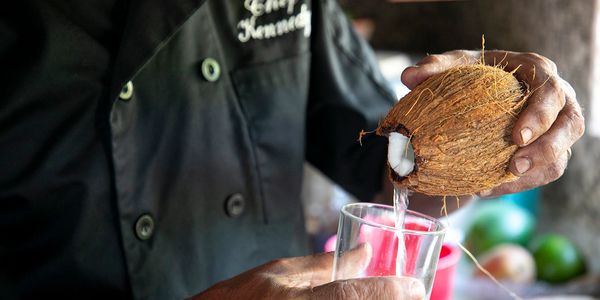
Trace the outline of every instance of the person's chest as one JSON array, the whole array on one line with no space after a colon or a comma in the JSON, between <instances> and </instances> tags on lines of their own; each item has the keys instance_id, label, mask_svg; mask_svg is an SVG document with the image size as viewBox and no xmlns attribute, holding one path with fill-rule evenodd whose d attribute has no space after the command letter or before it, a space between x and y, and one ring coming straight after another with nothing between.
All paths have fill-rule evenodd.
<instances>
[{"instance_id":1,"label":"person's chest","mask_svg":"<svg viewBox=\"0 0 600 300\"><path fill-rule=\"evenodd\" d=\"M173 258L172 268L185 268L186 264L176 258L182 255L196 259L192 265L203 265L205 269L185 272L199 281L211 282L271 258L303 253L303 222L299 197L304 156L305 113L308 99L310 63L310 6L302 1L280 6L284 1L206 1L190 14L181 13L181 19L164 21L164 11L154 16L144 13L145 27L139 28L139 36L126 29L113 78L113 87L124 86L114 97L109 116L117 201L120 215L133 225L141 215L150 215L157 226L150 243L139 240L138 233L127 228L122 231L128 264L142 267L140 271L132 274L132 283L157 281L156 268L164 268L165 257ZM183 249L174 247L169 240L188 240L209 242L196 242ZM275 243L274 236L286 236L287 242ZM163 270L165 274L177 273L169 267ZM211 260L220 261L219 265L202 263ZM172 282L183 281L187 278L168 278ZM164 24L173 25L173 30L164 30ZM140 44L150 48L136 49ZM151 294L157 292L139 288ZM267 251L265 245L274 245Z\"/></svg>"}]
</instances>

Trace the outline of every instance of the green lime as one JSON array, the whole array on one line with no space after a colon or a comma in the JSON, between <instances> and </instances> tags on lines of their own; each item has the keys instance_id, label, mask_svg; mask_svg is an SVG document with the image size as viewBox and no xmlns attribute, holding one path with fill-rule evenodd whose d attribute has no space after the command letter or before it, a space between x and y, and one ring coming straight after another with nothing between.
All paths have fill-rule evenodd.
<instances>
[{"instance_id":1,"label":"green lime","mask_svg":"<svg viewBox=\"0 0 600 300\"><path fill-rule=\"evenodd\" d=\"M531 244L530 250L532 251L537 267L537 273L538 279L551 283L559 283L567 281L585 273L586 269L585 263L583 257L578 249L570 240L563 236L555 234L548 234L535 239Z\"/></svg>"},{"instance_id":2,"label":"green lime","mask_svg":"<svg viewBox=\"0 0 600 300\"><path fill-rule=\"evenodd\" d=\"M523 246L527 246L533 234L535 227L535 219L528 211L513 203L500 200L489 200L480 205L474 216L473 222L465 237L465 242L466 246L473 254L477 255L481 254L498 245L508 243L518 244Z\"/></svg>"}]
</instances>

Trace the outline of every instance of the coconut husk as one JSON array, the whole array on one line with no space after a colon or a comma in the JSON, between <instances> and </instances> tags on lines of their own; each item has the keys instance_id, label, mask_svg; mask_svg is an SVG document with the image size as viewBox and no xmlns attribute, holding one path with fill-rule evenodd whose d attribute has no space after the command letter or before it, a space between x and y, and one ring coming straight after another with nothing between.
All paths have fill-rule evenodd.
<instances>
[{"instance_id":1,"label":"coconut husk","mask_svg":"<svg viewBox=\"0 0 600 300\"><path fill-rule=\"evenodd\" d=\"M512 74L497 67L475 64L454 67L442 73L433 76L424 81L404 97L393 107L377 129L377 134L386 136L393 131L401 133L409 137L415 154L415 169L407 176L401 177L391 169L391 179L398 185L427 195L464 195L473 194L518 179L507 168L512 156L518 148L512 141L512 132L513 126L526 101L529 91Z\"/></svg>"}]
</instances>

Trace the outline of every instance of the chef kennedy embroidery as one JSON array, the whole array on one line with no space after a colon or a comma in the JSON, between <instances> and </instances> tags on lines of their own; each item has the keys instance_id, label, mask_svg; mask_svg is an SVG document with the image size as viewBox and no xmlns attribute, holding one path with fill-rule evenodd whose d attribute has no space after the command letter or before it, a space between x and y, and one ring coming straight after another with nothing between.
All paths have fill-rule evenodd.
<instances>
[{"instance_id":1,"label":"chef kennedy embroidery","mask_svg":"<svg viewBox=\"0 0 600 300\"><path fill-rule=\"evenodd\" d=\"M299 4L296 0L244 0L244 8L252 14L247 18L240 20L237 25L238 30L238 40L243 43L253 40L269 39L281 36L295 31L302 30L305 37L309 37L311 33L311 11L306 3ZM261 17L279 11L286 11L282 14L282 18L270 23L259 24ZM299 5L299 11L295 8Z\"/></svg>"}]
</instances>

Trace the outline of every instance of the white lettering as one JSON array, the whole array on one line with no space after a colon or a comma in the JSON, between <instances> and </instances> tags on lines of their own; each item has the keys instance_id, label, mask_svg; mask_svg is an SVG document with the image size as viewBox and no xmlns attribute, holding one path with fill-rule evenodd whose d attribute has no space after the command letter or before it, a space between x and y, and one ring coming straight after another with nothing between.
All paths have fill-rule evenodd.
<instances>
[{"instance_id":1,"label":"white lettering","mask_svg":"<svg viewBox=\"0 0 600 300\"><path fill-rule=\"evenodd\" d=\"M263 39L264 35L264 26L258 26L254 29L253 38L256 39Z\"/></svg>"},{"instance_id":2,"label":"white lettering","mask_svg":"<svg viewBox=\"0 0 600 300\"><path fill-rule=\"evenodd\" d=\"M276 24L271 23L263 26L264 28L264 38L267 39L273 38L277 36L276 33Z\"/></svg>"},{"instance_id":3,"label":"white lettering","mask_svg":"<svg viewBox=\"0 0 600 300\"><path fill-rule=\"evenodd\" d=\"M244 0L244 6L253 16L257 17L277 11L281 9L286 9L288 14L292 14L297 3L297 0Z\"/></svg>"},{"instance_id":4,"label":"white lettering","mask_svg":"<svg viewBox=\"0 0 600 300\"><path fill-rule=\"evenodd\" d=\"M277 34L278 36L283 35L289 32L288 25L288 23L286 19L285 19L278 21L276 24L277 30Z\"/></svg>"},{"instance_id":5,"label":"white lettering","mask_svg":"<svg viewBox=\"0 0 600 300\"><path fill-rule=\"evenodd\" d=\"M296 4L296 0L288 0L287 11L288 14L292 14L294 12L294 8Z\"/></svg>"},{"instance_id":6,"label":"white lettering","mask_svg":"<svg viewBox=\"0 0 600 300\"><path fill-rule=\"evenodd\" d=\"M284 35L297 30L302 30L305 37L311 36L311 12L308 8L308 4L302 4L298 13L294 15L294 7L298 0L245 0L244 7L253 15L245 19L239 21L237 26L240 30L238 34L238 40L243 43L250 41L252 39L269 39ZM287 7L288 19L284 18L271 23L256 25L259 16L272 12Z\"/></svg>"},{"instance_id":7,"label":"white lettering","mask_svg":"<svg viewBox=\"0 0 600 300\"><path fill-rule=\"evenodd\" d=\"M245 0L244 5L245 8L252 13L252 16L257 17L262 15L264 11L264 5L261 0Z\"/></svg>"},{"instance_id":8,"label":"white lettering","mask_svg":"<svg viewBox=\"0 0 600 300\"><path fill-rule=\"evenodd\" d=\"M296 16L292 16L287 20L288 26L289 31L295 31L296 29L296 24L295 22Z\"/></svg>"},{"instance_id":9,"label":"white lettering","mask_svg":"<svg viewBox=\"0 0 600 300\"><path fill-rule=\"evenodd\" d=\"M252 17L242 20L238 23L238 28L241 28L243 31L238 34L238 40L242 42L246 42L249 41L252 35L252 31L255 25L256 17L252 16Z\"/></svg>"},{"instance_id":10,"label":"white lettering","mask_svg":"<svg viewBox=\"0 0 600 300\"><path fill-rule=\"evenodd\" d=\"M302 4L301 7L300 13L299 13L297 18L296 19L296 27L299 28L304 28L304 36L308 38L311 34L311 12L308 8L306 4Z\"/></svg>"}]
</instances>

